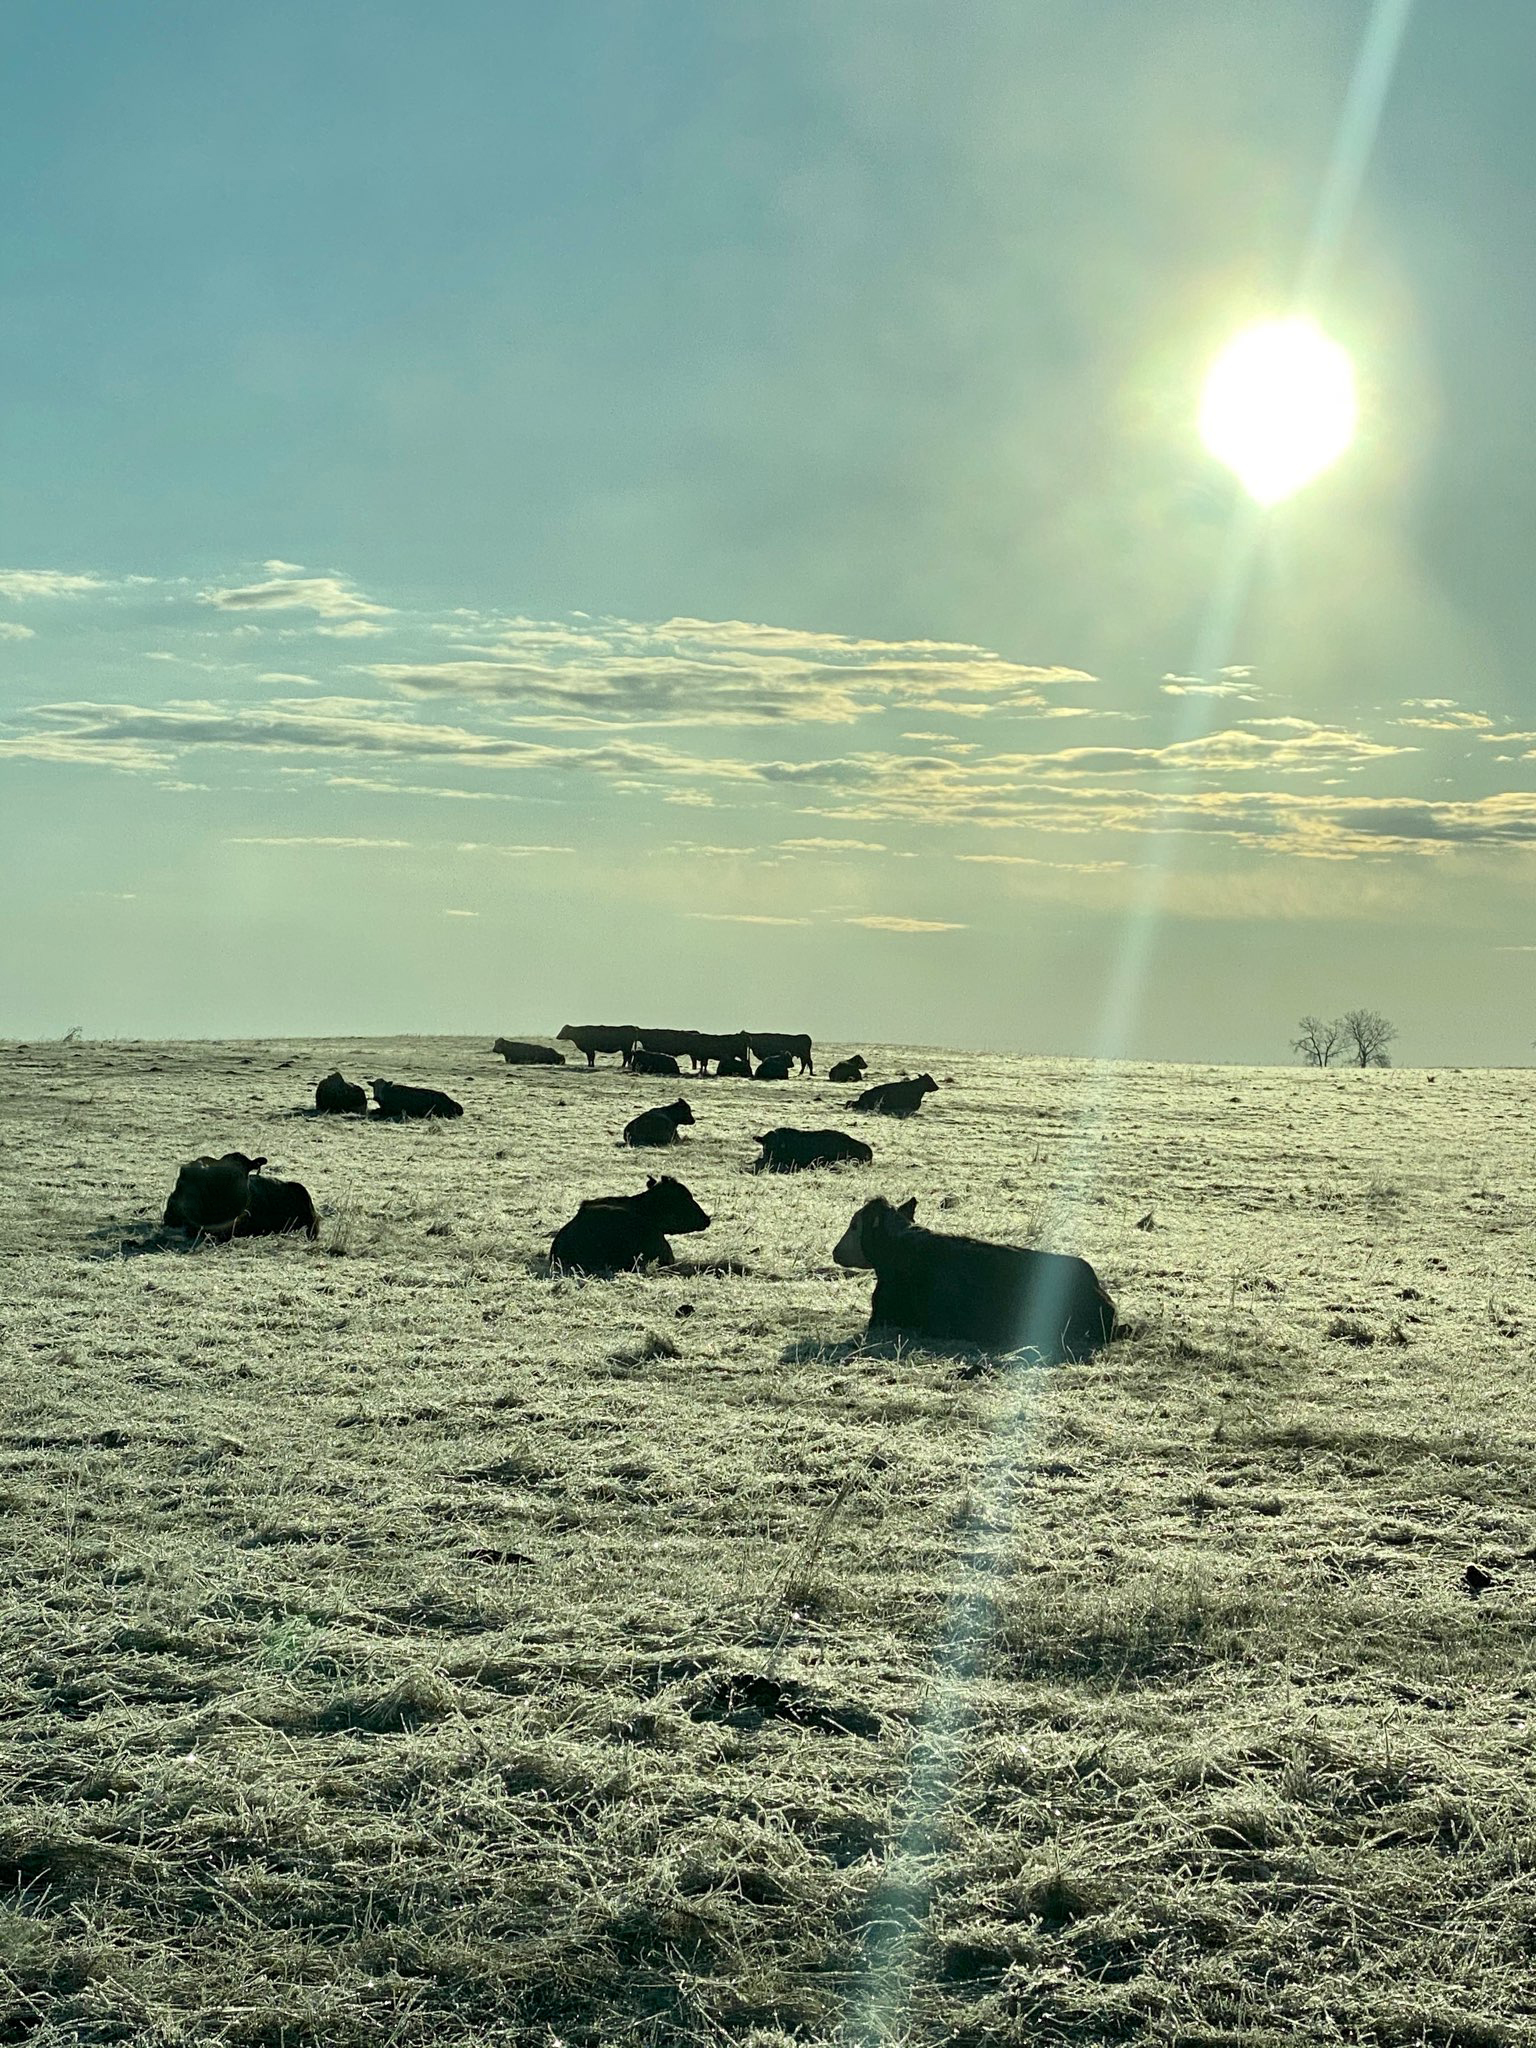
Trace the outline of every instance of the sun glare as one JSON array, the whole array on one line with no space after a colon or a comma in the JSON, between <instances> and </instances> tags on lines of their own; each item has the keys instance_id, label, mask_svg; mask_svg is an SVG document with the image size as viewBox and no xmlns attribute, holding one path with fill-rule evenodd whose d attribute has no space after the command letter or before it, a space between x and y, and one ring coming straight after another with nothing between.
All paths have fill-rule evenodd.
<instances>
[{"instance_id":1,"label":"sun glare","mask_svg":"<svg viewBox=\"0 0 1536 2048\"><path fill-rule=\"evenodd\" d=\"M1348 448L1356 429L1357 409L1353 370L1349 355L1308 317L1296 316L1264 322L1240 333L1219 354L1206 377L1198 423L1205 448L1233 471L1253 499L1265 507L1278 503L1321 475Z\"/></svg>"}]
</instances>

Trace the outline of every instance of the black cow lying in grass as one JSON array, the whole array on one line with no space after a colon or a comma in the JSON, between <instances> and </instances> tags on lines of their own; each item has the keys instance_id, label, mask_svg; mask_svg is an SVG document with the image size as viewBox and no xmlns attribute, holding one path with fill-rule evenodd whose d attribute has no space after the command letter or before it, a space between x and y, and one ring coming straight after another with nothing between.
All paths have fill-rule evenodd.
<instances>
[{"instance_id":1,"label":"black cow lying in grass","mask_svg":"<svg viewBox=\"0 0 1536 2048\"><path fill-rule=\"evenodd\" d=\"M264 1178L259 1171L266 1159L232 1152L216 1159L205 1155L182 1166L162 1219L165 1227L226 1243L230 1238L303 1231L311 1238L318 1236L318 1222L311 1197L300 1182Z\"/></svg>"},{"instance_id":2,"label":"black cow lying in grass","mask_svg":"<svg viewBox=\"0 0 1536 2048\"><path fill-rule=\"evenodd\" d=\"M400 1120L424 1118L457 1118L463 1115L462 1105L443 1092L429 1088L396 1083L376 1078L371 1084L377 1106L376 1115L383 1120Z\"/></svg>"},{"instance_id":3,"label":"black cow lying in grass","mask_svg":"<svg viewBox=\"0 0 1536 2048\"><path fill-rule=\"evenodd\" d=\"M917 1112L926 1093L935 1092L938 1085L931 1075L923 1074L914 1078L874 1085L847 1103L846 1107L867 1112L905 1118Z\"/></svg>"},{"instance_id":4,"label":"black cow lying in grass","mask_svg":"<svg viewBox=\"0 0 1536 2048\"><path fill-rule=\"evenodd\" d=\"M527 1042L511 1041L500 1036L493 1044L492 1053L501 1055L508 1065L566 1065L564 1054L546 1046Z\"/></svg>"},{"instance_id":5,"label":"black cow lying in grass","mask_svg":"<svg viewBox=\"0 0 1536 2048\"><path fill-rule=\"evenodd\" d=\"M623 1143L630 1147L665 1146L677 1144L679 1125L694 1125L695 1118L687 1101L679 1097L674 1103L643 1112L624 1126Z\"/></svg>"},{"instance_id":6,"label":"black cow lying in grass","mask_svg":"<svg viewBox=\"0 0 1536 2048\"><path fill-rule=\"evenodd\" d=\"M994 1351L1032 1350L1049 1362L1086 1358L1115 1335L1116 1310L1090 1265L1081 1258L945 1235L914 1225L915 1198L895 1207L879 1196L859 1208L832 1255L840 1266L875 1270L876 1278L868 1329L871 1336L891 1330L921 1341L960 1341Z\"/></svg>"},{"instance_id":7,"label":"black cow lying in grass","mask_svg":"<svg viewBox=\"0 0 1536 2048\"><path fill-rule=\"evenodd\" d=\"M855 1055L833 1065L827 1077L834 1082L861 1082L868 1064L862 1055Z\"/></svg>"},{"instance_id":8,"label":"black cow lying in grass","mask_svg":"<svg viewBox=\"0 0 1536 2048\"><path fill-rule=\"evenodd\" d=\"M806 1131L784 1127L757 1136L755 1140L763 1149L761 1158L753 1165L751 1171L785 1173L844 1163L870 1164L874 1155L868 1144L837 1130Z\"/></svg>"},{"instance_id":9,"label":"black cow lying in grass","mask_svg":"<svg viewBox=\"0 0 1536 2048\"><path fill-rule=\"evenodd\" d=\"M744 1055L733 1054L720 1058L717 1068L717 1077L752 1078L752 1071L749 1059Z\"/></svg>"},{"instance_id":10,"label":"black cow lying in grass","mask_svg":"<svg viewBox=\"0 0 1536 2048\"><path fill-rule=\"evenodd\" d=\"M632 1071L637 1074L679 1076L680 1072L677 1060L673 1055L637 1047L631 1055L629 1063Z\"/></svg>"},{"instance_id":11,"label":"black cow lying in grass","mask_svg":"<svg viewBox=\"0 0 1536 2048\"><path fill-rule=\"evenodd\" d=\"M683 1234L705 1230L712 1222L683 1184L671 1177L648 1178L646 1189L636 1195L601 1198L582 1202L575 1217L555 1234L550 1251L550 1266L579 1272L600 1273L632 1269L652 1263L668 1267L676 1262L665 1233Z\"/></svg>"},{"instance_id":12,"label":"black cow lying in grass","mask_svg":"<svg viewBox=\"0 0 1536 2048\"><path fill-rule=\"evenodd\" d=\"M762 1059L753 1076L755 1080L775 1082L788 1080L790 1074L791 1054L781 1054Z\"/></svg>"},{"instance_id":13,"label":"black cow lying in grass","mask_svg":"<svg viewBox=\"0 0 1536 2048\"><path fill-rule=\"evenodd\" d=\"M334 1071L317 1084L315 1102L317 1112L324 1114L344 1114L365 1115L368 1107L367 1093L363 1086L346 1081L339 1071Z\"/></svg>"}]
</instances>

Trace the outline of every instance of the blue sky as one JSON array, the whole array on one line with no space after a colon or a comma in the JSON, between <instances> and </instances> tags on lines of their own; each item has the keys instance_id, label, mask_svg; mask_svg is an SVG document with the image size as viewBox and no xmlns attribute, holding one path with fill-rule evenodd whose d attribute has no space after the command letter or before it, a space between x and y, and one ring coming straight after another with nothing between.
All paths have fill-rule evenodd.
<instances>
[{"instance_id":1,"label":"blue sky","mask_svg":"<svg viewBox=\"0 0 1536 2048\"><path fill-rule=\"evenodd\" d=\"M1193 672L1233 513L1232 487L1193 434L1200 375L1230 331L1288 302L1368 9L1339 0L1228 4L708 5L13 5L0 18L0 163L12 213L0 252L0 918L0 1030L14 1035L553 1029L569 1014L810 1029L825 1036L1085 1050L1148 874L1164 874L1165 915L1127 1050L1159 1057L1283 1058L1296 1015L1368 1004L1397 1018L1404 1060L1524 1060L1536 1016L1536 691L1531 684L1532 268L1526 245L1536 154L1521 90L1536 52L1531 9L1418 0L1358 209L1319 315L1357 358L1363 434L1339 469L1272 515L1222 657Z\"/></svg>"}]
</instances>

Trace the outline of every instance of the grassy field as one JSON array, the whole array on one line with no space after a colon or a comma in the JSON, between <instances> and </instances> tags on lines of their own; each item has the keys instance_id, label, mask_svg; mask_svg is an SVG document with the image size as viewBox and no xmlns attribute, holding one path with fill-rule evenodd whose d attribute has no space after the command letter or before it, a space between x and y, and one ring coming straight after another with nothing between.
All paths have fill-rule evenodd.
<instances>
[{"instance_id":1,"label":"grassy field","mask_svg":"<svg viewBox=\"0 0 1536 2048\"><path fill-rule=\"evenodd\" d=\"M1495 2048L1536 2039L1536 1471L1532 1400L1536 1075L1132 1067L1106 1077L1084 1063L870 1048L873 1080L926 1066L944 1085L910 1124L851 1119L827 1083L684 1082L699 1123L667 1161L716 1219L667 1275L551 1280L542 1254L582 1196L640 1187L649 1161L614 1146L626 1118L678 1091L603 1068L506 1071L479 1040L0 1047L0 1784L0 2043L456 2044L1144 2043L1223 2048L1317 2042ZM870 1285L829 1258L852 1210L871 1192L918 1197L920 1222L1087 1255L1135 1330L1089 1365L962 1374L964 1359L861 1343ZM316 1196L322 1238L167 1250L151 1231L183 1159L232 1148L263 1154ZM330 1067L447 1087L467 1106L460 1124L391 1126L296 1116ZM749 1134L777 1123L842 1124L875 1144L873 1168L755 1179Z\"/></svg>"}]
</instances>

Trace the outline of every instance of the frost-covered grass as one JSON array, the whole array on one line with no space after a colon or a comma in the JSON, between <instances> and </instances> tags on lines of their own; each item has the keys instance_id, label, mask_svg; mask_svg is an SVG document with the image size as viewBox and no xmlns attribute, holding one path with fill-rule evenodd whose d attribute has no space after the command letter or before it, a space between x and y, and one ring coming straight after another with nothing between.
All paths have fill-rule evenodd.
<instances>
[{"instance_id":1,"label":"frost-covered grass","mask_svg":"<svg viewBox=\"0 0 1536 2048\"><path fill-rule=\"evenodd\" d=\"M376 2043L1152 2043L1209 2048L1320 2041L1486 2048L1530 2040L1536 2013L1536 1783L1532 1779L1536 1085L1528 1074L1133 1068L1105 1081L1086 1064L869 1048L873 1080L927 1067L944 1085L910 1124L851 1118L841 1085L683 1081L699 1124L667 1155L617 1150L622 1123L678 1087L583 1069L505 1070L480 1041L42 1046L0 1049L0 2040L337 2048ZM1136 1331L1088 1366L961 1375L963 1359L860 1344L870 1284L829 1259L852 1210L873 1191L918 1196L920 1221L1089 1256ZM716 1219L673 1274L551 1281L541 1255L581 1196L638 1188L647 1170L678 1172ZM261 1154L316 1195L322 1238L172 1250L151 1230L182 1159L233 1148ZM446 1087L467 1106L460 1124L387 1126L293 1116L331 1067ZM754 1178L750 1133L781 1123L851 1128L876 1146L873 1169Z\"/></svg>"}]
</instances>

